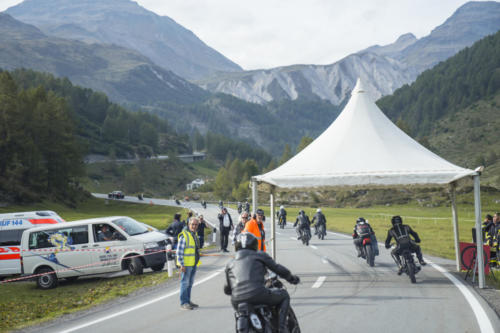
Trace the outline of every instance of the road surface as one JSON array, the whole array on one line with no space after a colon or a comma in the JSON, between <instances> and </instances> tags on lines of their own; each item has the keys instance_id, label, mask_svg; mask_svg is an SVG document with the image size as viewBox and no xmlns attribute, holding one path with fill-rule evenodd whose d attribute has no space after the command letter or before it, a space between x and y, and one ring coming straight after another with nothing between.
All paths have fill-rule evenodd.
<instances>
[{"instance_id":1,"label":"road surface","mask_svg":"<svg viewBox=\"0 0 500 333\"><path fill-rule=\"evenodd\" d=\"M494 311L467 286L458 287L438 269L443 266L452 269L454 262L435 258L427 258L436 264L426 266L417 276L417 284L411 284L406 275L397 276L395 265L388 251L382 248L373 268L369 267L365 261L356 257L353 243L349 236L329 232L324 241L313 238L308 248L295 239L295 232L289 224L286 229L277 229L277 261L301 277L301 285L293 286L285 283L291 296L293 307L298 317L303 332L500 332L500 322ZM234 332L234 317L228 296L224 295L222 290L225 279L223 272L224 266L231 258L232 252L221 256L203 258L203 263L196 275L196 284L192 292L192 301L200 305L199 309L188 311L179 309L179 281L166 284L163 291L132 298L128 301L102 307L97 311L61 319L36 330L44 332L91 332L95 333L124 332ZM203 215L214 221L218 208L209 204ZM156 199L153 204L161 204Z\"/></svg>"}]
</instances>

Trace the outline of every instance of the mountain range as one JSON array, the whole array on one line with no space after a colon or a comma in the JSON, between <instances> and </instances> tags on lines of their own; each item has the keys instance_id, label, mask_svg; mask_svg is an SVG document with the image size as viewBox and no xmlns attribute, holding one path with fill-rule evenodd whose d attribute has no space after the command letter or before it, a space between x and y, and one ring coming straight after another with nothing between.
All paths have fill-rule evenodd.
<instances>
[{"instance_id":1,"label":"mountain range","mask_svg":"<svg viewBox=\"0 0 500 333\"><path fill-rule=\"evenodd\" d=\"M122 103L149 104L165 101L172 103L184 104L201 101L210 94L197 86L188 82L174 73L156 65L143 55L133 50L110 44L88 44L80 41L48 36L34 26L19 21L4 13L0 13L0 68L8 70L19 68L27 68L43 72L48 72L60 77L67 77L75 84L105 92L113 101Z\"/></svg>"},{"instance_id":2,"label":"mountain range","mask_svg":"<svg viewBox=\"0 0 500 333\"><path fill-rule=\"evenodd\" d=\"M418 39L413 34L404 34L391 44L383 46L373 46L346 57L330 65L299 65L235 73L218 73L211 77L196 81L200 86L214 92L223 92L256 103L264 103L276 100L287 99L294 100L298 98L314 96L328 100L335 105L342 104L354 86L358 76L368 84L367 89L375 99L390 94L402 85L413 82L420 73L455 54L459 51L485 36L497 32L500 28L500 2L469 2L459 8L441 25L435 28L428 36Z\"/></svg>"},{"instance_id":3,"label":"mountain range","mask_svg":"<svg viewBox=\"0 0 500 333\"><path fill-rule=\"evenodd\" d=\"M204 77L217 71L241 71L241 67L234 63L199 39L195 34L177 23L172 19L166 16L160 16L140 6L136 2L128 0L26 0L19 4L10 8L6 12L22 22L34 25L48 35L68 39L75 39L90 43L114 44L137 51L147 57L157 65L171 71L184 78L189 79Z\"/></svg>"}]
</instances>

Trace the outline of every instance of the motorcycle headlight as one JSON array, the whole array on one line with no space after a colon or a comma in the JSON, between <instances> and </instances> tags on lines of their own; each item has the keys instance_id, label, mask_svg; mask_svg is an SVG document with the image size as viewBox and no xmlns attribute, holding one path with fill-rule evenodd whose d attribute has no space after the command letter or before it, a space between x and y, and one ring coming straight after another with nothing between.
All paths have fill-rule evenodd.
<instances>
[{"instance_id":1,"label":"motorcycle headlight","mask_svg":"<svg viewBox=\"0 0 500 333\"><path fill-rule=\"evenodd\" d=\"M151 242L149 243L145 243L144 245L144 249L150 249L158 247L158 244L155 242Z\"/></svg>"}]
</instances>

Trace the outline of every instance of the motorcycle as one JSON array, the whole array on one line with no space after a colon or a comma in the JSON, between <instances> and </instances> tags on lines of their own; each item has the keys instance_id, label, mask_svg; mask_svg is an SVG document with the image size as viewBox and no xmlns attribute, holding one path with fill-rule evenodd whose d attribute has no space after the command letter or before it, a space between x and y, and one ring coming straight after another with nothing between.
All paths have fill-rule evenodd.
<instances>
[{"instance_id":1,"label":"motorcycle","mask_svg":"<svg viewBox=\"0 0 500 333\"><path fill-rule=\"evenodd\" d=\"M278 309L265 305L255 305L247 303L240 303L235 313L236 325L236 333L271 333L278 332L279 328L279 316ZM297 318L290 304L286 320L287 326L290 333L299 333L301 332ZM270 275L271 277L266 282L266 287L271 288L286 289L282 282L277 277L275 274Z\"/></svg>"},{"instance_id":2,"label":"motorcycle","mask_svg":"<svg viewBox=\"0 0 500 333\"><path fill-rule=\"evenodd\" d=\"M318 234L318 239L323 240L324 240L325 235L326 237L326 233L325 226L322 224L321 223L318 227L318 231L317 236Z\"/></svg>"},{"instance_id":3,"label":"motorcycle","mask_svg":"<svg viewBox=\"0 0 500 333\"><path fill-rule=\"evenodd\" d=\"M281 229L284 229L286 225L286 217L282 216L279 216L279 221L278 223Z\"/></svg>"},{"instance_id":4,"label":"motorcycle","mask_svg":"<svg viewBox=\"0 0 500 333\"><path fill-rule=\"evenodd\" d=\"M202 207L203 207L205 210L207 206L206 201L202 201L204 202L201 202Z\"/></svg>"},{"instance_id":5,"label":"motorcycle","mask_svg":"<svg viewBox=\"0 0 500 333\"><path fill-rule=\"evenodd\" d=\"M175 201L177 205L181 205L180 201L177 199Z\"/></svg>"},{"instance_id":6,"label":"motorcycle","mask_svg":"<svg viewBox=\"0 0 500 333\"><path fill-rule=\"evenodd\" d=\"M401 263L403 268L403 272L407 274L409 277L411 281L411 283L416 283L416 275L421 269L421 267L416 265L415 260L410 248L408 247L407 247L402 250L401 256L400 254Z\"/></svg>"},{"instance_id":7,"label":"motorcycle","mask_svg":"<svg viewBox=\"0 0 500 333\"><path fill-rule=\"evenodd\" d=\"M142 201L143 199L143 195L139 194L138 196L138 200Z\"/></svg>"},{"instance_id":8,"label":"motorcycle","mask_svg":"<svg viewBox=\"0 0 500 333\"><path fill-rule=\"evenodd\" d=\"M310 230L306 229L301 229L300 227L298 228L297 229L298 239L300 239L304 245L308 246L311 238Z\"/></svg>"},{"instance_id":9,"label":"motorcycle","mask_svg":"<svg viewBox=\"0 0 500 333\"><path fill-rule=\"evenodd\" d=\"M362 238L362 245L361 249L363 258L366 258L366 262L372 267L374 266L375 255L375 251L373 247L372 239L370 235L363 235Z\"/></svg>"}]
</instances>

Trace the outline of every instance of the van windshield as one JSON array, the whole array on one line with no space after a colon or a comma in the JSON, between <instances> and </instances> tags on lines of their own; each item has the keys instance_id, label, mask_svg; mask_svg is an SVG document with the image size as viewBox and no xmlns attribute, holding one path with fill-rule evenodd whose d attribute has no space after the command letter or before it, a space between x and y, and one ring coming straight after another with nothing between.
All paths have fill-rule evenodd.
<instances>
[{"instance_id":1,"label":"van windshield","mask_svg":"<svg viewBox=\"0 0 500 333\"><path fill-rule=\"evenodd\" d=\"M123 230L129 235L132 236L149 232L149 230L142 224L133 219L128 217L124 217L113 221L113 223L120 227Z\"/></svg>"}]
</instances>

